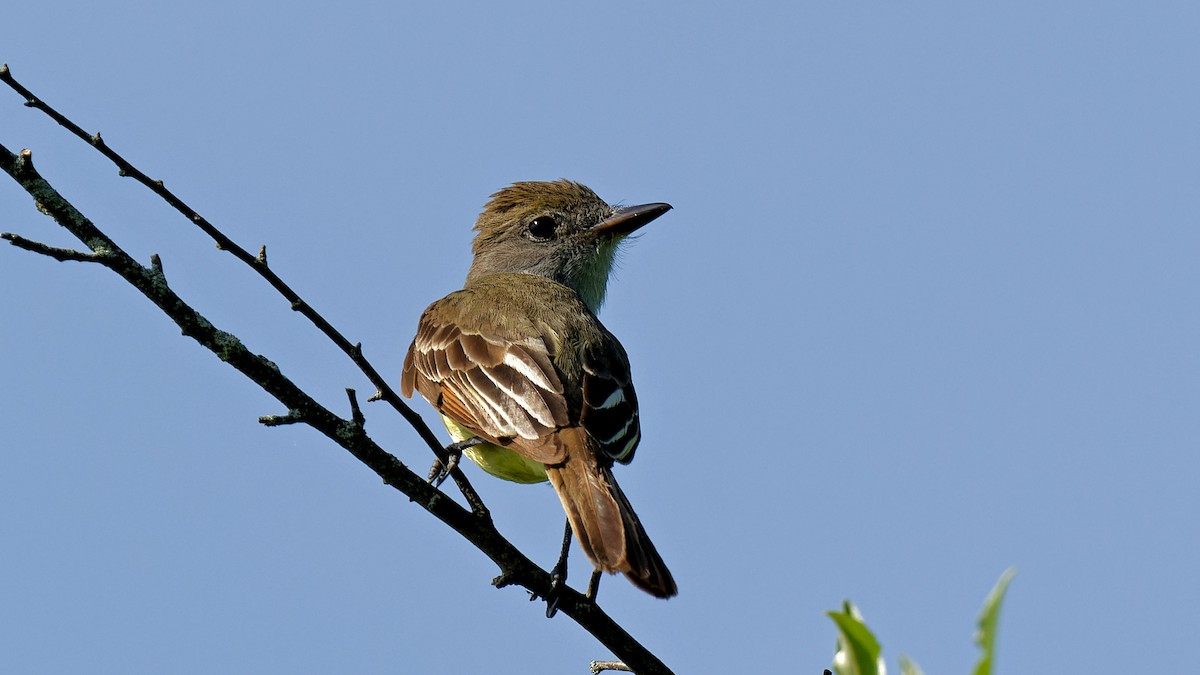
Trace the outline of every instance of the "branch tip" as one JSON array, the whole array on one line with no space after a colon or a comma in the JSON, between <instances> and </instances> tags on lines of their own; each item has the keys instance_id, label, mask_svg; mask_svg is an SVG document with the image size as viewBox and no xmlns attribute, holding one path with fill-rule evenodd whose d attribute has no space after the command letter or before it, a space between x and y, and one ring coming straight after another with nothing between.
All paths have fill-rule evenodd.
<instances>
[{"instance_id":1,"label":"branch tip","mask_svg":"<svg viewBox=\"0 0 1200 675\"><path fill-rule=\"evenodd\" d=\"M14 166L15 176L19 179L29 179L37 176L36 170L34 169L32 159L32 151L29 149L22 149L18 154Z\"/></svg>"},{"instance_id":2,"label":"branch tip","mask_svg":"<svg viewBox=\"0 0 1200 675\"><path fill-rule=\"evenodd\" d=\"M501 589L516 583L507 572L503 572L494 578L491 583L496 589Z\"/></svg>"},{"instance_id":3,"label":"branch tip","mask_svg":"<svg viewBox=\"0 0 1200 675\"><path fill-rule=\"evenodd\" d=\"M84 262L101 262L101 256L94 253L88 253L72 249L56 247L22 237L13 233L0 233L0 237L8 241L13 245L21 249L56 259L61 262L71 261Z\"/></svg>"},{"instance_id":4,"label":"branch tip","mask_svg":"<svg viewBox=\"0 0 1200 675\"><path fill-rule=\"evenodd\" d=\"M592 661L589 666L592 674L597 675L602 672L607 671L611 671L632 672L632 669L624 663L619 661Z\"/></svg>"},{"instance_id":5,"label":"branch tip","mask_svg":"<svg viewBox=\"0 0 1200 675\"><path fill-rule=\"evenodd\" d=\"M297 410L289 410L287 414L283 415L271 415L259 417L258 421L265 426L272 427L277 426L281 426L305 422L306 420L303 414Z\"/></svg>"},{"instance_id":6,"label":"branch tip","mask_svg":"<svg viewBox=\"0 0 1200 675\"><path fill-rule=\"evenodd\" d=\"M352 415L352 423L361 430L365 425L365 418L359 406L355 389L347 387L345 391L348 397Z\"/></svg>"}]
</instances>

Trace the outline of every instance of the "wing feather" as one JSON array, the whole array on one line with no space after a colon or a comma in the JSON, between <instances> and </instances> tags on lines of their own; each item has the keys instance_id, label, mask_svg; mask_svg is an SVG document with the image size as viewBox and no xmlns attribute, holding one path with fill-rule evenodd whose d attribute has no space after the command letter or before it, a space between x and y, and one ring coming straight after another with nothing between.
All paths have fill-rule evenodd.
<instances>
[{"instance_id":1,"label":"wing feather","mask_svg":"<svg viewBox=\"0 0 1200 675\"><path fill-rule=\"evenodd\" d=\"M603 453L613 460L627 464L631 461L640 439L640 422L636 394L632 384L628 359L623 349L615 339L606 334L608 338L584 353L583 365L583 398L580 422L586 432L596 442Z\"/></svg>"},{"instance_id":2,"label":"wing feather","mask_svg":"<svg viewBox=\"0 0 1200 675\"><path fill-rule=\"evenodd\" d=\"M564 461L566 448L555 435L559 429L571 425L570 406L565 396L562 381L545 342L540 336L512 337L465 330L451 322L436 321L432 307L422 317L402 373L402 392L408 397L415 388L444 415L488 441L508 447L534 460L549 464Z\"/></svg>"}]
</instances>

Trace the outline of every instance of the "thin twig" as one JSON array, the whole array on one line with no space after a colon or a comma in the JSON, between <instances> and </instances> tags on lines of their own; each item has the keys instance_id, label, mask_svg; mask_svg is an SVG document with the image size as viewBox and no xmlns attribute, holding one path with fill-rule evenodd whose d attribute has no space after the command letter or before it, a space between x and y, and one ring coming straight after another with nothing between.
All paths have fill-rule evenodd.
<instances>
[{"instance_id":1,"label":"thin twig","mask_svg":"<svg viewBox=\"0 0 1200 675\"><path fill-rule=\"evenodd\" d=\"M39 242L27 239L12 233L0 233L0 238L7 240L16 247L53 258L61 262L68 261L91 262L95 263L101 261L95 253L88 253L72 249L55 247Z\"/></svg>"}]
</instances>

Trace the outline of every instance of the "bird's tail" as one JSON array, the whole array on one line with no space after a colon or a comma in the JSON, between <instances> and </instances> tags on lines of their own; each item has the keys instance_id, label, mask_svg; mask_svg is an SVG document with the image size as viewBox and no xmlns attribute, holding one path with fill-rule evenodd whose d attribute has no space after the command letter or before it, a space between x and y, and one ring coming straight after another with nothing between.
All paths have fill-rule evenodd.
<instances>
[{"instance_id":1,"label":"bird's tail","mask_svg":"<svg viewBox=\"0 0 1200 675\"><path fill-rule=\"evenodd\" d=\"M622 572L638 587L657 597L665 598L677 595L677 588L672 576L645 531L626 497L616 482L610 469L599 465L592 453L578 452L568 456L565 463L547 466L547 474L561 501L576 538L595 567L608 572Z\"/></svg>"}]
</instances>

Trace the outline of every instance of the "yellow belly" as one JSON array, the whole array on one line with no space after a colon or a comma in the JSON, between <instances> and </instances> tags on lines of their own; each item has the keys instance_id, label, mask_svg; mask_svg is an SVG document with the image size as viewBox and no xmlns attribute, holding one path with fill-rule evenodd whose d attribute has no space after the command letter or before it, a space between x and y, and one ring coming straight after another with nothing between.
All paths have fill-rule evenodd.
<instances>
[{"instance_id":1,"label":"yellow belly","mask_svg":"<svg viewBox=\"0 0 1200 675\"><path fill-rule=\"evenodd\" d=\"M466 449L462 453L488 473L503 479L520 483L535 483L548 481L544 464L529 459L512 450L490 443L484 442ZM458 442L472 438L475 434L442 415L443 421L453 439Z\"/></svg>"}]
</instances>

